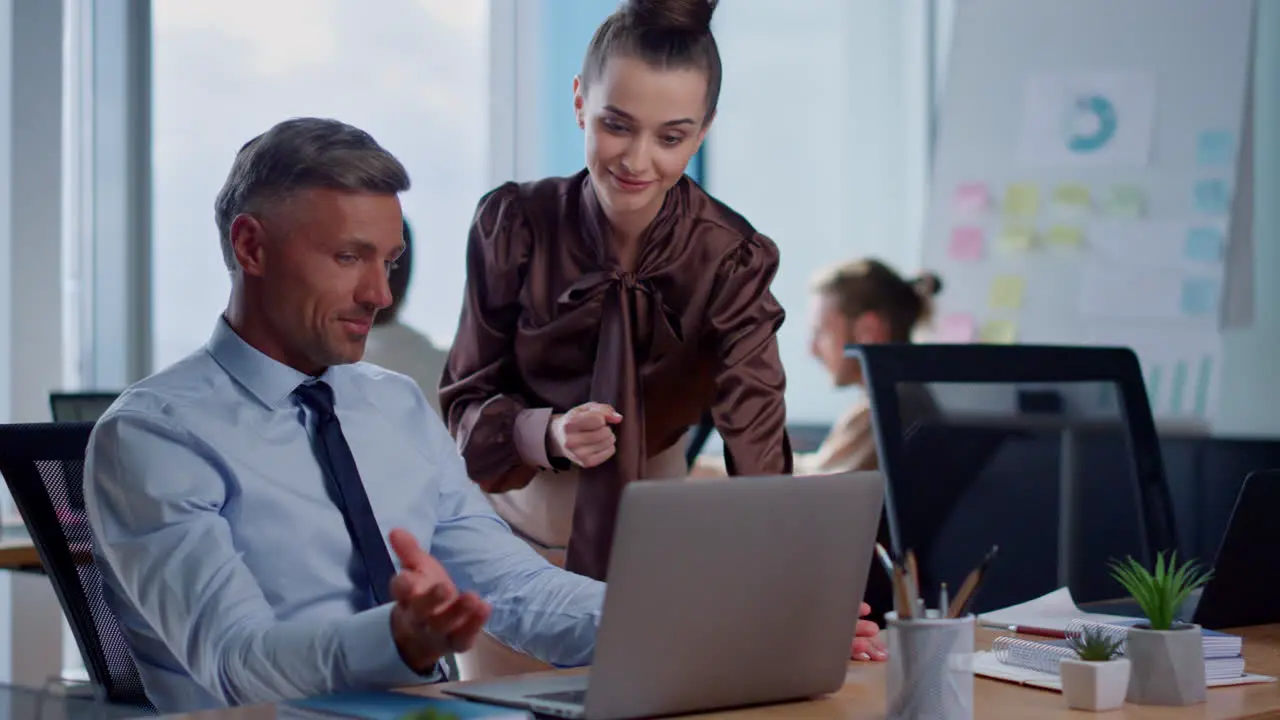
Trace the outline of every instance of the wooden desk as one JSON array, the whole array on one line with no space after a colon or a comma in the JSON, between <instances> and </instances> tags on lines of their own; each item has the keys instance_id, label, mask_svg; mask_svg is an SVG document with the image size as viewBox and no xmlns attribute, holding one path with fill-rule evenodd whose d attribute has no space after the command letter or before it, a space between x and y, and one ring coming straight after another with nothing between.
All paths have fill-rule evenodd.
<instances>
[{"instance_id":1,"label":"wooden desk","mask_svg":"<svg viewBox=\"0 0 1280 720\"><path fill-rule=\"evenodd\" d=\"M42 569L42 564L35 547L23 525L6 523L0 529L0 570L21 570Z\"/></svg>"},{"instance_id":2,"label":"wooden desk","mask_svg":"<svg viewBox=\"0 0 1280 720\"><path fill-rule=\"evenodd\" d=\"M834 695L812 701L696 715L701 720L789 719L794 720L846 720L883 718L885 711L885 683L886 665L882 663L850 663L845 686ZM1108 720L1147 719L1280 717L1280 685L1265 684L1208 689L1206 703L1180 708L1125 705L1122 709L1104 714ZM1046 720L1087 717L1081 712L1068 710L1060 693L1018 686L978 676L974 679L975 717L983 720L1024 719ZM1245 637L1244 650L1248 672L1280 676L1280 625L1270 625L1235 631ZM273 704L245 708L170 716L190 720L273 720L276 716ZM975 648L988 649L998 633L979 628ZM414 687L407 691L430 696L440 696L445 685Z\"/></svg>"}]
</instances>

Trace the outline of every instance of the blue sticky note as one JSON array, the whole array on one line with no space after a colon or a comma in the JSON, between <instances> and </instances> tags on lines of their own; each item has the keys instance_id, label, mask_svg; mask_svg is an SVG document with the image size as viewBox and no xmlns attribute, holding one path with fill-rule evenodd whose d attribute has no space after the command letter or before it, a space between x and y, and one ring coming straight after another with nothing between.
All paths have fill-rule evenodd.
<instances>
[{"instance_id":1,"label":"blue sticky note","mask_svg":"<svg viewBox=\"0 0 1280 720\"><path fill-rule=\"evenodd\" d=\"M1220 293L1220 283L1212 278L1184 278L1181 293L1181 307L1183 315L1194 316L1210 315L1216 312Z\"/></svg>"},{"instance_id":2,"label":"blue sticky note","mask_svg":"<svg viewBox=\"0 0 1280 720\"><path fill-rule=\"evenodd\" d=\"M1195 227L1188 230L1185 241L1183 255L1186 260L1201 262L1222 262L1224 254L1225 240L1221 231L1215 228Z\"/></svg>"},{"instance_id":3,"label":"blue sticky note","mask_svg":"<svg viewBox=\"0 0 1280 720\"><path fill-rule=\"evenodd\" d=\"M1225 131L1205 131L1199 135L1197 145L1197 164L1201 166L1218 166L1231 164L1235 154L1235 146L1233 134Z\"/></svg>"},{"instance_id":4,"label":"blue sticky note","mask_svg":"<svg viewBox=\"0 0 1280 720\"><path fill-rule=\"evenodd\" d=\"M1231 198L1231 190L1227 181L1222 179L1205 179L1196 182L1193 191L1193 199L1198 212L1213 215L1223 215L1229 212Z\"/></svg>"}]
</instances>

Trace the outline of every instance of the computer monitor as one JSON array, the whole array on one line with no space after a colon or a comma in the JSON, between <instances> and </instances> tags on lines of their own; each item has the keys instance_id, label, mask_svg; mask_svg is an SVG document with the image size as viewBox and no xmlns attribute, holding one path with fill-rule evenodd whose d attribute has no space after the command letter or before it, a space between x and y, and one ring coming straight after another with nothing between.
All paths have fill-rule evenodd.
<instances>
[{"instance_id":1,"label":"computer monitor","mask_svg":"<svg viewBox=\"0 0 1280 720\"><path fill-rule=\"evenodd\" d=\"M115 400L118 396L119 392L83 392L81 393L49 393L50 404L52 419L56 422L96 422Z\"/></svg>"}]
</instances>

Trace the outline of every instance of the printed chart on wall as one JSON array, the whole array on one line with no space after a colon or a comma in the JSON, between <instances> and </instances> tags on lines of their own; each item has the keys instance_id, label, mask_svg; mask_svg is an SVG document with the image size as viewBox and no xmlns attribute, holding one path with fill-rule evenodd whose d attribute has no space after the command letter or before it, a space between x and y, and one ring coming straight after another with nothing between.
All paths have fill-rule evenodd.
<instances>
[{"instance_id":1,"label":"printed chart on wall","mask_svg":"<svg viewBox=\"0 0 1280 720\"><path fill-rule=\"evenodd\" d=\"M1244 120L1249 54L1226 40L1248 44L1251 14L1234 7L1221 43L1193 49L1177 43L1214 15L1212 4L1170 7L1144 0L1118 7L1103 0L1081 0L1069 4L976 3L958 6L956 54L951 60L924 246L924 264L942 275L948 289L940 299L933 340L940 342L1074 344L1131 347L1140 358L1154 415L1161 419L1212 421L1221 382L1223 326L1238 326L1225 299L1235 280L1252 272L1252 250L1239 252L1235 185L1244 181L1239 156L1251 130ZM1017 40L1018 27L1055 27L1054 33L1030 43ZM1074 55L1081 46L1092 49L1087 64Z\"/></svg>"},{"instance_id":2,"label":"printed chart on wall","mask_svg":"<svg viewBox=\"0 0 1280 720\"><path fill-rule=\"evenodd\" d=\"M1027 167L1145 166L1150 161L1151 137L1155 116L1155 94L1153 78L1147 74L1068 75L1046 74L1033 76L1028 83L1025 94L1019 151L1021 163Z\"/></svg>"}]
</instances>

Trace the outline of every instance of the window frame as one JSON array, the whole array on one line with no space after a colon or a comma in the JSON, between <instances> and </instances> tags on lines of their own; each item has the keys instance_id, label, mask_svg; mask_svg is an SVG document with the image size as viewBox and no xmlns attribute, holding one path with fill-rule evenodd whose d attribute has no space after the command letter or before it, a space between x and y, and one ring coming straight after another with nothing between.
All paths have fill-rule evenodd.
<instances>
[{"instance_id":1,"label":"window frame","mask_svg":"<svg viewBox=\"0 0 1280 720\"><path fill-rule=\"evenodd\" d=\"M151 0L63 0L66 11L66 66L64 85L68 106L64 145L67 158L64 188L67 193L64 250L68 256L67 300L68 354L74 362L63 381L68 389L119 390L151 373L152 110L151 101Z\"/></svg>"}]
</instances>

